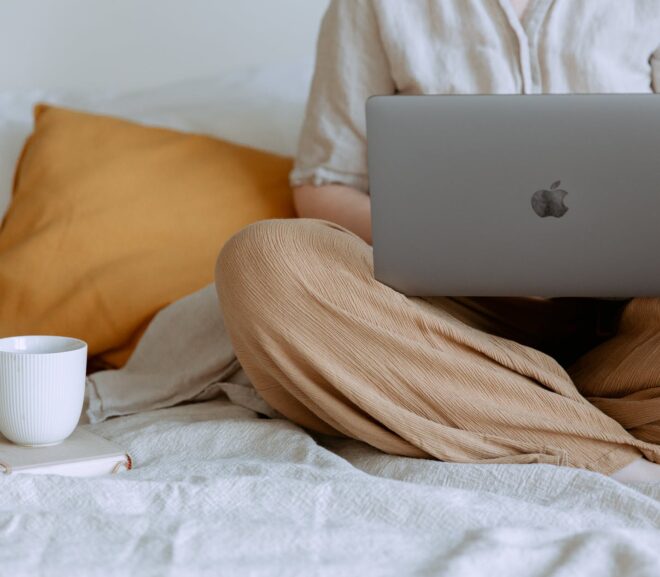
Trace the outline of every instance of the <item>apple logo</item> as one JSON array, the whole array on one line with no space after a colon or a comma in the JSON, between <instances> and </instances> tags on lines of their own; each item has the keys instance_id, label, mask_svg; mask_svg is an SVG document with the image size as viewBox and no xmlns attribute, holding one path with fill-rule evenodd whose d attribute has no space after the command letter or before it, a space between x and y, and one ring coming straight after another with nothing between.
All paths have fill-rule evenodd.
<instances>
[{"instance_id":1,"label":"apple logo","mask_svg":"<svg viewBox=\"0 0 660 577\"><path fill-rule=\"evenodd\" d=\"M564 204L564 200L568 193L567 191L559 189L562 181L556 181L549 189L537 191L532 197L531 203L534 211L538 216L543 217L553 216L558 218L563 216L568 211L568 207Z\"/></svg>"}]
</instances>

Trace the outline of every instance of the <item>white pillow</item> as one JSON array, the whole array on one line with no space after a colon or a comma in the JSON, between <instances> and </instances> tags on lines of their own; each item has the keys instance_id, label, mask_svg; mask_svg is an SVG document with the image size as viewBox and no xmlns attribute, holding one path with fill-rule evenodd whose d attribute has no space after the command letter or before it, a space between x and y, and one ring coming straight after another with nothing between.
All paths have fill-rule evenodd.
<instances>
[{"instance_id":1,"label":"white pillow","mask_svg":"<svg viewBox=\"0 0 660 577\"><path fill-rule=\"evenodd\" d=\"M10 200L14 168L23 143L32 130L32 107L36 102L43 101L88 111L115 116L151 125L162 126L179 130L207 134L257 148L285 155L295 154L313 69L313 57L272 66L255 68L217 78L200 79L172 84L132 93L111 95L77 95L39 91L0 93L0 219L4 216Z\"/></svg>"}]
</instances>

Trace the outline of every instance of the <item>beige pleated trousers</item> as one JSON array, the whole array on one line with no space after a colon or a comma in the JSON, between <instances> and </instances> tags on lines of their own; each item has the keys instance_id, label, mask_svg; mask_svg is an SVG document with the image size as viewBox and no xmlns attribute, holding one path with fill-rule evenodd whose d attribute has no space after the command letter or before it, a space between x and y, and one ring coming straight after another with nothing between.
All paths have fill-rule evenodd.
<instances>
[{"instance_id":1,"label":"beige pleated trousers","mask_svg":"<svg viewBox=\"0 0 660 577\"><path fill-rule=\"evenodd\" d=\"M655 299L633 299L616 314L604 315L593 299L483 298L409 298L374 280L371 246L343 227L320 219L265 220L247 227L230 239L219 256L216 282L227 329L242 367L264 399L285 416L309 430L355 438L392 454L464 463L545 463L578 467L609 474L642 456L660 464L660 307Z\"/></svg>"}]
</instances>

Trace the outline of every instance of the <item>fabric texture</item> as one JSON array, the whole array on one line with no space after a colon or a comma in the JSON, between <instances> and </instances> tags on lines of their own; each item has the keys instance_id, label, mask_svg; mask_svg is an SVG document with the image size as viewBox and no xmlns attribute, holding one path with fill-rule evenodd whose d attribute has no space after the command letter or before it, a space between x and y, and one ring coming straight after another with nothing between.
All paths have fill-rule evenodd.
<instances>
[{"instance_id":1,"label":"fabric texture","mask_svg":"<svg viewBox=\"0 0 660 577\"><path fill-rule=\"evenodd\" d=\"M91 426L90 430L126 448L134 458L134 470L97 478L16 475L0 476L0 524L3 528L0 551L3 573L10 576L80 577L166 575L193 577L403 577L472 577L483 574L513 577L657 577L660 560L660 484L622 484L611 478L583 470L543 465L467 465L391 456L356 441L309 434L286 419L257 419L257 414L221 399L117 418Z\"/></svg>"},{"instance_id":2,"label":"fabric texture","mask_svg":"<svg viewBox=\"0 0 660 577\"><path fill-rule=\"evenodd\" d=\"M185 402L200 401L226 395L233 403L269 417L281 416L260 397L238 363L226 330L214 285L210 285L167 306L155 316L128 361L122 368L95 372L87 378L87 420L93 424L111 418L168 407Z\"/></svg>"},{"instance_id":3,"label":"fabric texture","mask_svg":"<svg viewBox=\"0 0 660 577\"><path fill-rule=\"evenodd\" d=\"M524 343L530 331L551 339L555 325L559 342L571 329L564 315L554 315L558 303L539 298L536 306L549 310L539 322L541 309L533 310L534 299L504 299L504 304L526 302L529 308L514 316L514 307L501 309L494 299L470 299L483 307L467 310L460 300L445 298L426 299L406 297L374 279L371 246L345 228L324 220L269 220L250 225L231 238L221 252L216 280L225 321L238 359L254 387L273 408L300 425L322 433L342 435L363 441L388 453L463 463L544 463L573 466L610 474L643 455L649 460L660 463L660 413L656 412L660 378L658 355L636 360L645 368L631 371L620 370L630 338L642 340L646 316L622 313L627 330L618 341L601 345L619 347L619 355L599 355L597 364L580 363L578 384L589 383L591 374L608 374L608 381L596 380L600 405L625 394L634 402L642 395L648 411L640 415L637 401L627 405L617 402L609 417L585 398L565 368L551 355ZM645 301L631 301L633 311L645 308ZM509 323L497 322L497 313ZM634 437L640 426L644 435Z\"/></svg>"},{"instance_id":4,"label":"fabric texture","mask_svg":"<svg viewBox=\"0 0 660 577\"><path fill-rule=\"evenodd\" d=\"M318 43L316 68L294 169L291 175L291 185L339 183L368 192L365 104L368 96L394 94L435 94L646 93L660 90L660 3L656 0L536 0L530 3L521 21L509 0L332 0L322 25Z\"/></svg>"},{"instance_id":5,"label":"fabric texture","mask_svg":"<svg viewBox=\"0 0 660 577\"><path fill-rule=\"evenodd\" d=\"M594 348L580 358L571 368L571 375L578 388L594 405L620 423L636 437L649 442L660 443L660 379L658 375L660 364L660 298L636 298L627 306L622 316L616 336Z\"/></svg>"},{"instance_id":6,"label":"fabric texture","mask_svg":"<svg viewBox=\"0 0 660 577\"><path fill-rule=\"evenodd\" d=\"M212 282L214 264L220 247L229 236L246 224L265 218L294 216L288 177L292 160L207 137L144 126L116 119L40 105L36 108L35 131L27 141L16 173L14 195L0 233L0 336L19 334L65 334L88 341L90 355L103 355L104 364L122 366L153 315L164 306Z\"/></svg>"}]
</instances>

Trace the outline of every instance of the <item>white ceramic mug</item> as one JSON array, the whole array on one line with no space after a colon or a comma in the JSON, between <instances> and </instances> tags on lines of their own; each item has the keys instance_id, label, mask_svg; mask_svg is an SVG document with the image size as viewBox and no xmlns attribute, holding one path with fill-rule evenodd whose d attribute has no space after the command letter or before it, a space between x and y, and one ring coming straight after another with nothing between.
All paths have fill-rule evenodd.
<instances>
[{"instance_id":1,"label":"white ceramic mug","mask_svg":"<svg viewBox=\"0 0 660 577\"><path fill-rule=\"evenodd\" d=\"M54 445L63 441L73 432L79 421L84 399L87 353L87 343L74 338L51 336L20 336L0 339L0 432L9 440L19 445L34 446Z\"/></svg>"}]
</instances>

